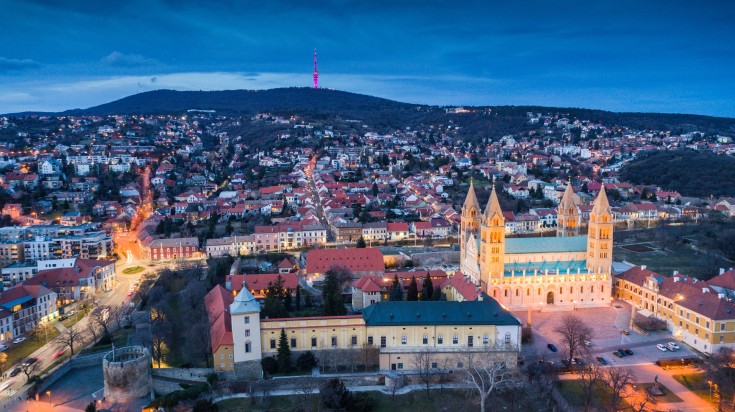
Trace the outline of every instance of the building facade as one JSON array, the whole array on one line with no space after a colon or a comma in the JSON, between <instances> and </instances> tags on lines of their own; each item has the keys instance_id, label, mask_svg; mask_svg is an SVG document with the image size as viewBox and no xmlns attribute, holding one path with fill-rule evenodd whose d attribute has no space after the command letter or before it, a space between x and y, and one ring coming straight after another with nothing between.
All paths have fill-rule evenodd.
<instances>
[{"instance_id":1,"label":"building facade","mask_svg":"<svg viewBox=\"0 0 735 412\"><path fill-rule=\"evenodd\" d=\"M610 305L612 290L611 270L612 266L613 218L604 188L599 193L591 210L587 236L580 236L576 232L579 210L569 206L574 203L573 192L570 185L559 208L564 207L565 230L562 235L551 238L506 238L505 219L494 186L484 212L480 209L472 183L462 210L460 229L460 271L490 296L505 306L513 309L532 308L542 310L546 306L568 309Z\"/></svg>"}]
</instances>

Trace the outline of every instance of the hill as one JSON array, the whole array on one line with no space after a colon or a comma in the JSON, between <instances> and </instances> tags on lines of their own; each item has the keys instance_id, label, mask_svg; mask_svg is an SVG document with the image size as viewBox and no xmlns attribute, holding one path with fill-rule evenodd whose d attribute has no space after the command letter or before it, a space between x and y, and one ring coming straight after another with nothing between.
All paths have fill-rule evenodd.
<instances>
[{"instance_id":1,"label":"hill","mask_svg":"<svg viewBox=\"0 0 735 412\"><path fill-rule=\"evenodd\" d=\"M735 158L724 155L718 155L711 152L688 150L677 150L673 151L655 151L641 154L634 160L625 165L621 173L621 179L637 184L654 185L660 186L665 189L677 191L685 196L691 196L704 197L712 195L717 196L735 196L735 182L732 178L735 174Z\"/></svg>"}]
</instances>

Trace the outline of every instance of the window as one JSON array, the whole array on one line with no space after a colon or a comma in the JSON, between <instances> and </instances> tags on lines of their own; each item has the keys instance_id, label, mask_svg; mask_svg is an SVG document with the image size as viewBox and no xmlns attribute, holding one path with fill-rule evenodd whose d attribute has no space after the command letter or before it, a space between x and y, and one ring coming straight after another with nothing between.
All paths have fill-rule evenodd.
<instances>
[{"instance_id":1,"label":"window","mask_svg":"<svg viewBox=\"0 0 735 412\"><path fill-rule=\"evenodd\" d=\"M403 363L397 363L397 368L399 369L403 369Z\"/></svg>"},{"instance_id":2,"label":"window","mask_svg":"<svg viewBox=\"0 0 735 412\"><path fill-rule=\"evenodd\" d=\"M270 342L270 348L272 349L276 349L276 341L275 339L271 339Z\"/></svg>"},{"instance_id":3,"label":"window","mask_svg":"<svg viewBox=\"0 0 735 412\"><path fill-rule=\"evenodd\" d=\"M726 325L725 323L721 323L720 325L720 329L721 331L725 331Z\"/></svg>"},{"instance_id":4,"label":"window","mask_svg":"<svg viewBox=\"0 0 735 412\"><path fill-rule=\"evenodd\" d=\"M245 332L245 337L249 337L250 335L250 329L246 329Z\"/></svg>"},{"instance_id":5,"label":"window","mask_svg":"<svg viewBox=\"0 0 735 412\"><path fill-rule=\"evenodd\" d=\"M456 344L454 345L458 344L458 335L453 335L453 344Z\"/></svg>"},{"instance_id":6,"label":"window","mask_svg":"<svg viewBox=\"0 0 735 412\"><path fill-rule=\"evenodd\" d=\"M708 330L710 327L710 322L708 321L705 322L705 326Z\"/></svg>"},{"instance_id":7,"label":"window","mask_svg":"<svg viewBox=\"0 0 735 412\"><path fill-rule=\"evenodd\" d=\"M442 345L443 343L443 335L438 335L437 340L437 344Z\"/></svg>"},{"instance_id":8,"label":"window","mask_svg":"<svg viewBox=\"0 0 735 412\"><path fill-rule=\"evenodd\" d=\"M433 369L437 369L438 367L438 366L437 362L432 362L431 367Z\"/></svg>"},{"instance_id":9,"label":"window","mask_svg":"<svg viewBox=\"0 0 735 412\"><path fill-rule=\"evenodd\" d=\"M251 353L251 341L250 343L249 341L245 343L245 352L247 353Z\"/></svg>"},{"instance_id":10,"label":"window","mask_svg":"<svg viewBox=\"0 0 735 412\"><path fill-rule=\"evenodd\" d=\"M407 343L407 336L403 335L402 337L401 335L401 343L402 345L406 345Z\"/></svg>"},{"instance_id":11,"label":"window","mask_svg":"<svg viewBox=\"0 0 735 412\"><path fill-rule=\"evenodd\" d=\"M428 336L426 335L424 335L422 341L422 342L424 345L428 344Z\"/></svg>"},{"instance_id":12,"label":"window","mask_svg":"<svg viewBox=\"0 0 735 412\"><path fill-rule=\"evenodd\" d=\"M229 359L234 359L234 354L229 354Z\"/></svg>"},{"instance_id":13,"label":"window","mask_svg":"<svg viewBox=\"0 0 735 412\"><path fill-rule=\"evenodd\" d=\"M221 354L220 357L221 359L225 359L225 355L223 354Z\"/></svg>"},{"instance_id":14,"label":"window","mask_svg":"<svg viewBox=\"0 0 735 412\"><path fill-rule=\"evenodd\" d=\"M482 339L483 345L488 345L489 341L489 336L484 334Z\"/></svg>"},{"instance_id":15,"label":"window","mask_svg":"<svg viewBox=\"0 0 735 412\"><path fill-rule=\"evenodd\" d=\"M297 342L296 338L291 338L290 341L290 347L292 348L296 348L297 344Z\"/></svg>"},{"instance_id":16,"label":"window","mask_svg":"<svg viewBox=\"0 0 735 412\"><path fill-rule=\"evenodd\" d=\"M351 338L351 345L357 345L357 336L354 336L354 334Z\"/></svg>"},{"instance_id":17,"label":"window","mask_svg":"<svg viewBox=\"0 0 735 412\"><path fill-rule=\"evenodd\" d=\"M722 343L720 344L724 343L724 336L720 336L719 339L719 343Z\"/></svg>"},{"instance_id":18,"label":"window","mask_svg":"<svg viewBox=\"0 0 735 412\"><path fill-rule=\"evenodd\" d=\"M511 334L510 332L506 332L505 335L505 344L510 344L511 342Z\"/></svg>"},{"instance_id":19,"label":"window","mask_svg":"<svg viewBox=\"0 0 735 412\"><path fill-rule=\"evenodd\" d=\"M311 340L311 347L317 347L317 339L316 337L312 337Z\"/></svg>"},{"instance_id":20,"label":"window","mask_svg":"<svg viewBox=\"0 0 735 412\"><path fill-rule=\"evenodd\" d=\"M373 345L373 338L372 336L368 336L367 340L367 344L369 345Z\"/></svg>"},{"instance_id":21,"label":"window","mask_svg":"<svg viewBox=\"0 0 735 412\"><path fill-rule=\"evenodd\" d=\"M244 318L244 322L245 324L249 324L250 322L250 318L249 316L245 316Z\"/></svg>"},{"instance_id":22,"label":"window","mask_svg":"<svg viewBox=\"0 0 735 412\"><path fill-rule=\"evenodd\" d=\"M332 336L331 339L331 345L332 347L336 347L337 345L337 336Z\"/></svg>"},{"instance_id":23,"label":"window","mask_svg":"<svg viewBox=\"0 0 735 412\"><path fill-rule=\"evenodd\" d=\"M590 292L593 293L594 293L594 286L591 286L590 288Z\"/></svg>"},{"instance_id":24,"label":"window","mask_svg":"<svg viewBox=\"0 0 735 412\"><path fill-rule=\"evenodd\" d=\"M225 363L221 363L221 368L224 368L225 367Z\"/></svg>"},{"instance_id":25,"label":"window","mask_svg":"<svg viewBox=\"0 0 735 412\"><path fill-rule=\"evenodd\" d=\"M531 291L529 287L527 290L527 296L530 296L530 293Z\"/></svg>"},{"instance_id":26,"label":"window","mask_svg":"<svg viewBox=\"0 0 735 412\"><path fill-rule=\"evenodd\" d=\"M467 346L469 347L473 347L473 338L475 337L471 336L468 336L467 342Z\"/></svg>"}]
</instances>

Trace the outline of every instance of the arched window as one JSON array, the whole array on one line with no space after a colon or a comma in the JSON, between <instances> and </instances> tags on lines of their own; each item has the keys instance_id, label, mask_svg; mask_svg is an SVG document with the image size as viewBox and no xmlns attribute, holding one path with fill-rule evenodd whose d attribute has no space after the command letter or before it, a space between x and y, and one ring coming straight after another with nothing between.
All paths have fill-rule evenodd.
<instances>
[{"instance_id":1,"label":"arched window","mask_svg":"<svg viewBox=\"0 0 735 412\"><path fill-rule=\"evenodd\" d=\"M561 286L559 289L559 294L562 294L563 293L563 289Z\"/></svg>"},{"instance_id":2,"label":"arched window","mask_svg":"<svg viewBox=\"0 0 735 412\"><path fill-rule=\"evenodd\" d=\"M529 287L527 290L527 296L530 296L530 293L531 291Z\"/></svg>"},{"instance_id":3,"label":"arched window","mask_svg":"<svg viewBox=\"0 0 735 412\"><path fill-rule=\"evenodd\" d=\"M573 288L571 285L569 289L571 291L568 293L573 294Z\"/></svg>"},{"instance_id":4,"label":"arched window","mask_svg":"<svg viewBox=\"0 0 735 412\"><path fill-rule=\"evenodd\" d=\"M515 294L516 297L518 297L520 292L520 290L518 289L516 289Z\"/></svg>"},{"instance_id":5,"label":"arched window","mask_svg":"<svg viewBox=\"0 0 735 412\"><path fill-rule=\"evenodd\" d=\"M590 288L590 292L593 293L594 293L594 286L591 286Z\"/></svg>"},{"instance_id":6,"label":"arched window","mask_svg":"<svg viewBox=\"0 0 735 412\"><path fill-rule=\"evenodd\" d=\"M538 288L537 294L540 296L541 294L541 288Z\"/></svg>"},{"instance_id":7,"label":"arched window","mask_svg":"<svg viewBox=\"0 0 735 412\"><path fill-rule=\"evenodd\" d=\"M604 293L604 285L601 285L601 293Z\"/></svg>"},{"instance_id":8,"label":"arched window","mask_svg":"<svg viewBox=\"0 0 735 412\"><path fill-rule=\"evenodd\" d=\"M583 286L580 286L580 293L583 293Z\"/></svg>"},{"instance_id":9,"label":"arched window","mask_svg":"<svg viewBox=\"0 0 735 412\"><path fill-rule=\"evenodd\" d=\"M508 291L507 288L504 292L504 297L508 297Z\"/></svg>"},{"instance_id":10,"label":"arched window","mask_svg":"<svg viewBox=\"0 0 735 412\"><path fill-rule=\"evenodd\" d=\"M497 290L493 290L493 298L497 298Z\"/></svg>"}]
</instances>

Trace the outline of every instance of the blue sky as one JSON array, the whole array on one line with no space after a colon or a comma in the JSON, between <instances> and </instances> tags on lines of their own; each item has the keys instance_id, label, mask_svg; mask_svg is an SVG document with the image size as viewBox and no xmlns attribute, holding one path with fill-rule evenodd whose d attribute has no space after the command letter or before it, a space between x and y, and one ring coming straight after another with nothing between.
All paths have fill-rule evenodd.
<instances>
[{"instance_id":1,"label":"blue sky","mask_svg":"<svg viewBox=\"0 0 735 412\"><path fill-rule=\"evenodd\" d=\"M164 88L187 90L254 89L311 85L313 48L319 49L320 86L419 103L463 105L525 104L597 108L618 111L649 111L691 113L735 117L735 5L724 1L643 1L639 0L597 1L463 1L448 2L383 0L271 1L225 0L220 1L162 0L91 1L71 0L0 0L3 22L0 28L0 113L30 110L61 110L96 105L142 91Z\"/></svg>"}]
</instances>

